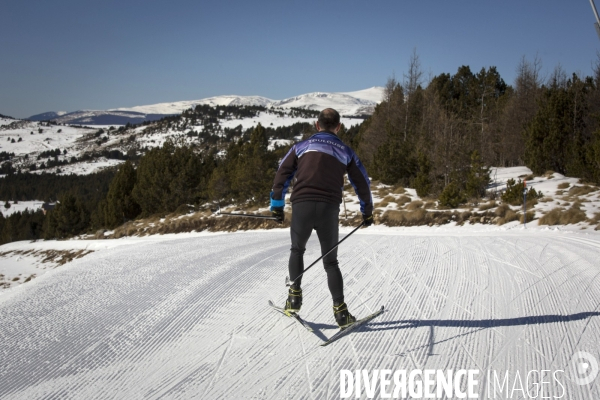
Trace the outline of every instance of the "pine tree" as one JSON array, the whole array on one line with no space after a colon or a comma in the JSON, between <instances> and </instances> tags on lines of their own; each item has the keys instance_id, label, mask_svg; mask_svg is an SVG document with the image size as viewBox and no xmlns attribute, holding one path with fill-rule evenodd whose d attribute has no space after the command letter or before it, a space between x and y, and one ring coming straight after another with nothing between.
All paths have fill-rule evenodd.
<instances>
[{"instance_id":1,"label":"pine tree","mask_svg":"<svg viewBox=\"0 0 600 400\"><path fill-rule=\"evenodd\" d=\"M46 239L57 238L67 238L84 233L89 226L89 215L79 198L71 193L67 193L62 195L54 210L48 213L46 222L44 228L44 235Z\"/></svg>"},{"instance_id":2,"label":"pine tree","mask_svg":"<svg viewBox=\"0 0 600 400\"><path fill-rule=\"evenodd\" d=\"M490 169L484 166L482 159L478 151L476 150L471 153L471 163L466 182L466 195L470 197L480 198L484 196L486 189L490 182Z\"/></svg>"},{"instance_id":3,"label":"pine tree","mask_svg":"<svg viewBox=\"0 0 600 400\"><path fill-rule=\"evenodd\" d=\"M431 189L431 181L430 177L431 165L425 153L419 151L418 158L418 166L419 170L414 180L414 186L419 197L425 197L430 193Z\"/></svg>"},{"instance_id":4,"label":"pine tree","mask_svg":"<svg viewBox=\"0 0 600 400\"><path fill-rule=\"evenodd\" d=\"M445 187L441 194L439 198L439 202L441 206L455 208L467 201L464 195L461 191L459 186L453 180Z\"/></svg>"},{"instance_id":5,"label":"pine tree","mask_svg":"<svg viewBox=\"0 0 600 400\"><path fill-rule=\"evenodd\" d=\"M140 214L141 210L139 205L133 198L132 192L136 182L136 172L131 162L126 160L120 167L112 181L107 195L105 209L105 223L108 228L114 228L128 220L132 220Z\"/></svg>"},{"instance_id":6,"label":"pine tree","mask_svg":"<svg viewBox=\"0 0 600 400\"><path fill-rule=\"evenodd\" d=\"M174 175L170 168L169 161L171 154L174 150L173 142L167 141L162 148L154 148L149 151L140 159L137 171L136 181L132 193L135 202L140 205L142 212L142 216L148 216L157 213L163 212L168 206L169 191L169 187Z\"/></svg>"},{"instance_id":7,"label":"pine tree","mask_svg":"<svg viewBox=\"0 0 600 400\"><path fill-rule=\"evenodd\" d=\"M551 170L572 176L582 176L586 170L584 149L586 142L584 135L586 128L584 116L587 111L587 104L585 100L585 95L591 82L583 82L575 75L564 83L561 73L556 72L551 86L545 89L540 106L533 120L528 126L525 133L526 141L525 157L527 164L532 171L539 174Z\"/></svg>"},{"instance_id":8,"label":"pine tree","mask_svg":"<svg viewBox=\"0 0 600 400\"><path fill-rule=\"evenodd\" d=\"M268 152L268 139L265 129L259 124L251 132L250 142L238 146L239 152L230 154L233 159L228 161L232 162L231 179L232 189L237 199L241 201L248 200L255 202L260 202L268 200L273 177L276 171L277 163L273 152Z\"/></svg>"},{"instance_id":9,"label":"pine tree","mask_svg":"<svg viewBox=\"0 0 600 400\"><path fill-rule=\"evenodd\" d=\"M370 170L375 178L386 184L394 184L398 183L407 184L416 175L417 163L414 152L414 147L411 141L407 141L403 140L403 135L400 130L396 129L391 122L386 123L387 139L375 152Z\"/></svg>"},{"instance_id":10,"label":"pine tree","mask_svg":"<svg viewBox=\"0 0 600 400\"><path fill-rule=\"evenodd\" d=\"M0 212L0 245L3 244L10 242L6 227L7 223L6 219L3 214L3 213Z\"/></svg>"},{"instance_id":11,"label":"pine tree","mask_svg":"<svg viewBox=\"0 0 600 400\"><path fill-rule=\"evenodd\" d=\"M586 160L589 167L586 178L591 181L597 183L595 184L600 184L600 128L593 133L593 134L589 145L586 150Z\"/></svg>"},{"instance_id":12,"label":"pine tree","mask_svg":"<svg viewBox=\"0 0 600 400\"><path fill-rule=\"evenodd\" d=\"M157 213L174 212L181 204L193 205L207 199L207 188L210 176L214 167L212 159L215 153L210 153L203 158L194 152L193 148L182 143L176 143L168 141L160 148L154 148L147 152L140 160L136 175L136 182L132 191L132 199L141 207L141 216L147 216Z\"/></svg>"}]
</instances>

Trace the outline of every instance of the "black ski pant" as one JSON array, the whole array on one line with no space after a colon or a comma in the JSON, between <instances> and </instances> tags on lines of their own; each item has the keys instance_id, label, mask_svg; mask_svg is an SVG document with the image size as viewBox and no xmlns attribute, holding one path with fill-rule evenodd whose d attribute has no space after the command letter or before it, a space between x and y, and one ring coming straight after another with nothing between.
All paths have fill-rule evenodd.
<instances>
[{"instance_id":1,"label":"black ski pant","mask_svg":"<svg viewBox=\"0 0 600 400\"><path fill-rule=\"evenodd\" d=\"M324 202L312 201L293 202L292 207L291 238L291 252L289 262L289 277L294 281L304 270L303 256L305 251L305 247L313 229L316 230L321 249L323 255L338 243L339 205ZM339 303L344 302L343 279L338 265L337 248L323 258L324 267L327 274L328 285L333 301ZM294 286L300 287L302 276L295 281Z\"/></svg>"}]
</instances>

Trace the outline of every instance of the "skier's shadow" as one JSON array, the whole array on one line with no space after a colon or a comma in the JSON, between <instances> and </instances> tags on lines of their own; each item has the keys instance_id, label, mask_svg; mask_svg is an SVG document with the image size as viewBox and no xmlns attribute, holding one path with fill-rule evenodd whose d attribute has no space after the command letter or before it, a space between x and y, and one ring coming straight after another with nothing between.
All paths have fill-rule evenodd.
<instances>
[{"instance_id":1,"label":"skier's shadow","mask_svg":"<svg viewBox=\"0 0 600 400\"><path fill-rule=\"evenodd\" d=\"M473 334L480 331L491 328L507 326L515 326L536 325L563 322L569 322L581 320L596 316L600 316L600 312L584 312L570 315L550 315L534 316L500 319L464 320L401 320L395 321L373 322L364 328L368 331L378 331L404 329L423 327L429 327L429 339L427 344L403 351L396 356L405 357L408 353L420 350L426 350L428 356L433 356L437 355L433 351L435 345L464 336ZM477 328L439 341L435 341L434 336L434 327L446 327Z\"/></svg>"},{"instance_id":2,"label":"skier's shadow","mask_svg":"<svg viewBox=\"0 0 600 400\"><path fill-rule=\"evenodd\" d=\"M336 325L322 323L310 322L305 320L309 326L313 329L313 335L314 333L317 337L323 341L327 341L328 337L321 331L324 330L338 329L338 326Z\"/></svg>"},{"instance_id":3,"label":"skier's shadow","mask_svg":"<svg viewBox=\"0 0 600 400\"><path fill-rule=\"evenodd\" d=\"M550 315L532 316L501 319L461 320L442 320L438 319L430 320L400 320L394 321L372 322L366 327L368 330L375 331L406 329L420 327L450 327L479 328L483 329L506 326L533 325L545 324L563 322L569 322L581 320L596 316L600 316L600 312L584 312L570 315Z\"/></svg>"}]
</instances>

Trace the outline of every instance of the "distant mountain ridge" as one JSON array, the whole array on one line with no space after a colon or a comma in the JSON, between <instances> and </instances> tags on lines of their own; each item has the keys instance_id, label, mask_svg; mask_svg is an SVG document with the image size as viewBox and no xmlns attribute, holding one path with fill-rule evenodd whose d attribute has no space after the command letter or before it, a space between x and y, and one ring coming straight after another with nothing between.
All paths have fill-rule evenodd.
<instances>
[{"instance_id":1,"label":"distant mountain ridge","mask_svg":"<svg viewBox=\"0 0 600 400\"><path fill-rule=\"evenodd\" d=\"M259 106L277 108L301 108L315 110L319 110L330 107L336 109L344 116L356 116L371 115L376 105L382 101L384 87L373 87L368 89L352 92L341 92L337 93L317 92L309 93L282 100L274 100L259 96L242 96L230 95L218 96L197 100L166 103L105 110L82 110L71 112L48 112L32 116L27 119L34 121L54 120L59 123L87 125L124 125L128 123L135 124L147 121L154 121L170 115L177 115L197 105L224 106Z\"/></svg>"},{"instance_id":2,"label":"distant mountain ridge","mask_svg":"<svg viewBox=\"0 0 600 400\"><path fill-rule=\"evenodd\" d=\"M53 120L62 116L68 114L68 112L60 111L56 112L47 112L39 114L37 114L26 119L33 121L40 121Z\"/></svg>"}]
</instances>

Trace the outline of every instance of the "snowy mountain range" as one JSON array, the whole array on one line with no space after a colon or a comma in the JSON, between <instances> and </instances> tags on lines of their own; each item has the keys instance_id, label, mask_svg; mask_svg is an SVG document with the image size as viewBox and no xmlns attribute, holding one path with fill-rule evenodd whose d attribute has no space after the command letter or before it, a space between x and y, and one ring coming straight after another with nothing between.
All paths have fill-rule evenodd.
<instances>
[{"instance_id":1,"label":"snowy mountain range","mask_svg":"<svg viewBox=\"0 0 600 400\"><path fill-rule=\"evenodd\" d=\"M321 110L328 107L335 108L344 116L354 116L371 115L374 111L375 106L381 102L384 89L383 87L373 87L368 89L351 92L340 92L336 93L318 92L309 93L281 100L275 100L259 96L248 96L226 95L195 100L174 102L105 110L82 110L71 112L48 112L31 116L27 119L34 121L40 121L53 120L59 123L66 124L99 125L124 125L128 123L136 124L141 122L157 120L166 116L179 114L198 105L223 106L260 106L270 108L299 108L315 110Z\"/></svg>"},{"instance_id":2,"label":"snowy mountain range","mask_svg":"<svg viewBox=\"0 0 600 400\"><path fill-rule=\"evenodd\" d=\"M376 87L360 91L340 93L310 93L282 100L276 100L255 96L219 96L193 101L185 101L107 110L89 110L73 112L49 112L23 120L0 116L0 152L8 154L13 168L30 171L66 174L86 174L123 162L119 154L162 146L166 140L181 138L189 143L203 143L209 139L214 143L219 140L227 129L249 129L259 124L274 129L291 126L298 123L313 124L315 117L310 113L298 113L296 109L321 110L328 107L336 108L342 115L341 121L347 128L362 123L365 115L371 114L383 96L383 88ZM166 123L157 120L170 115L179 115L197 105L218 106L260 106L265 108L241 117L226 112L207 122L202 118L183 117ZM271 137L269 144L272 148L290 143L294 140ZM48 151L58 150L62 153L48 165ZM136 125L125 129L127 122ZM151 123L142 125L145 120Z\"/></svg>"}]
</instances>

